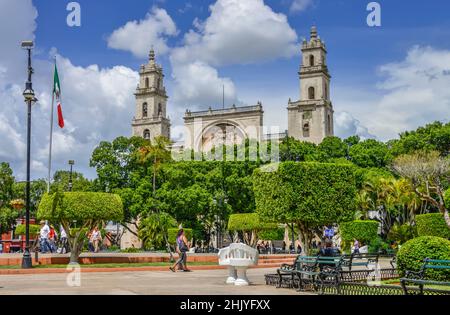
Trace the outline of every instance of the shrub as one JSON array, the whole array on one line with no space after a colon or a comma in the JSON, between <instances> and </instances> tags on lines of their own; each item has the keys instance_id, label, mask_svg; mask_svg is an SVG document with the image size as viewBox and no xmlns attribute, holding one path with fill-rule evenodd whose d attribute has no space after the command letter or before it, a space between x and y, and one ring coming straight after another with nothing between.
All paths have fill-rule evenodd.
<instances>
[{"instance_id":1,"label":"shrub","mask_svg":"<svg viewBox=\"0 0 450 315\"><path fill-rule=\"evenodd\" d=\"M21 225L23 224L19 225L18 225L15 230L15 235L18 236L25 236L26 232L26 225ZM35 236L39 235L40 231L40 226L38 225L30 225L30 230L29 228L30 233L30 236Z\"/></svg>"},{"instance_id":2,"label":"shrub","mask_svg":"<svg viewBox=\"0 0 450 315\"><path fill-rule=\"evenodd\" d=\"M419 271L423 265L423 261L427 258L441 260L450 260L450 241L445 239L433 236L425 236L423 237L415 238L402 246L397 255L398 269L401 276L405 276L406 271ZM431 280L442 281L450 281L450 271L446 270L426 270L426 278Z\"/></svg>"},{"instance_id":3,"label":"shrub","mask_svg":"<svg viewBox=\"0 0 450 315\"><path fill-rule=\"evenodd\" d=\"M168 239L169 243L174 244L176 243L176 237L178 233L179 229L177 228L172 228L168 229ZM186 237L189 241L191 239L193 234L193 229L183 228Z\"/></svg>"},{"instance_id":4,"label":"shrub","mask_svg":"<svg viewBox=\"0 0 450 315\"><path fill-rule=\"evenodd\" d=\"M421 215L416 216L416 221L418 236L434 236L449 239L450 237L450 228L448 227L442 214L438 213L429 214Z\"/></svg>"},{"instance_id":5,"label":"shrub","mask_svg":"<svg viewBox=\"0 0 450 315\"><path fill-rule=\"evenodd\" d=\"M350 222L342 223L340 227L341 236L344 241L349 242L353 241L355 239L366 244L368 244L378 239L378 232L379 224L377 221L367 220L368 221L360 220Z\"/></svg>"},{"instance_id":6,"label":"shrub","mask_svg":"<svg viewBox=\"0 0 450 315\"><path fill-rule=\"evenodd\" d=\"M404 225L395 224L391 229L389 232L388 236L388 240L396 242L399 244L403 244L412 239L413 239L418 236L417 229L417 227L409 224L402 224Z\"/></svg>"},{"instance_id":7,"label":"shrub","mask_svg":"<svg viewBox=\"0 0 450 315\"><path fill-rule=\"evenodd\" d=\"M285 234L285 229L283 228L276 228L278 229L274 229L263 231L260 232L259 237L260 239L269 241L277 241L284 240Z\"/></svg>"},{"instance_id":8,"label":"shrub","mask_svg":"<svg viewBox=\"0 0 450 315\"><path fill-rule=\"evenodd\" d=\"M247 214L234 214L229 217L228 226L228 231L248 231L259 230L257 231L272 229L276 228L276 224L270 224L261 222L259 215L255 213L249 213Z\"/></svg>"}]
</instances>

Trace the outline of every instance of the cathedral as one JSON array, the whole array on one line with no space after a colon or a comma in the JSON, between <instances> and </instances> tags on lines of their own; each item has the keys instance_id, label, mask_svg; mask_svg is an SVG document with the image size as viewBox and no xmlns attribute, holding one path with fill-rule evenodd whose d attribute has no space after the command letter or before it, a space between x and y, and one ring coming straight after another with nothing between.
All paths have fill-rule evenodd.
<instances>
[{"instance_id":1,"label":"cathedral","mask_svg":"<svg viewBox=\"0 0 450 315\"><path fill-rule=\"evenodd\" d=\"M217 145L224 144L228 145L241 143L247 139L262 141L275 138L281 139L287 136L303 141L319 144L327 137L334 135L334 112L332 103L330 99L330 81L331 77L327 65L327 52L325 44L318 35L316 27L312 27L309 40L304 40L301 45L302 59L299 72L300 86L300 97L298 101L289 100L287 109L288 119L288 129L287 134L264 134L263 106L261 102L251 106L234 106L217 110L210 108L205 111L194 112L187 110L184 117L185 130L184 143L179 149L192 149L197 152L207 152ZM138 136L151 140L159 136L164 136L170 139L170 121L167 115L167 102L168 98L164 85L164 75L162 67L155 62L155 51L151 50L148 64L142 65L139 72L140 80L135 94L136 102L136 112L132 123L133 135Z\"/></svg>"}]
</instances>

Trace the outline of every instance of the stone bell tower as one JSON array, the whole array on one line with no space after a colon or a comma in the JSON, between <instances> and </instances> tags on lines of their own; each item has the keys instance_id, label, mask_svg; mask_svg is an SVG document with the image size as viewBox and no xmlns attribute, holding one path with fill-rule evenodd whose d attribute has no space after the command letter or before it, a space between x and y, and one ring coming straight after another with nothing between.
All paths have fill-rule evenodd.
<instances>
[{"instance_id":1,"label":"stone bell tower","mask_svg":"<svg viewBox=\"0 0 450 315\"><path fill-rule=\"evenodd\" d=\"M288 128L289 136L299 140L320 144L324 138L334 135L334 112L330 96L330 76L327 65L327 52L325 44L318 35L317 28L312 26L309 42L305 39L302 44L302 62L299 73L300 79L300 100L295 102L289 101L288 110Z\"/></svg>"},{"instance_id":2,"label":"stone bell tower","mask_svg":"<svg viewBox=\"0 0 450 315\"><path fill-rule=\"evenodd\" d=\"M155 53L152 48L149 55L149 63L140 67L140 81L135 92L136 104L135 116L132 123L133 136L139 136L152 141L155 137L162 136L170 139L170 121L166 115L166 110L168 97L164 85L164 76L162 67L155 62Z\"/></svg>"}]
</instances>

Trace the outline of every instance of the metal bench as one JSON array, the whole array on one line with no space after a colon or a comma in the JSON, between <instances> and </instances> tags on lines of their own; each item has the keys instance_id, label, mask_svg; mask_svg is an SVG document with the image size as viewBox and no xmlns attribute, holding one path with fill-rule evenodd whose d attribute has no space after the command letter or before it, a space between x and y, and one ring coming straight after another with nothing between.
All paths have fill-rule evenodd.
<instances>
[{"instance_id":1,"label":"metal bench","mask_svg":"<svg viewBox=\"0 0 450 315\"><path fill-rule=\"evenodd\" d=\"M363 267L368 268L370 264L371 265L377 265L379 261L379 254L354 254L350 255L344 256L343 261L343 267L348 269L348 271L353 271L351 270L355 267Z\"/></svg>"},{"instance_id":2,"label":"metal bench","mask_svg":"<svg viewBox=\"0 0 450 315\"><path fill-rule=\"evenodd\" d=\"M410 290L410 285L418 286L420 295L424 295L424 290L425 286L433 285L436 286L450 286L450 282L446 281L435 281L426 279L426 274L427 270L448 270L450 273L450 260L437 260L428 258L424 260L424 263L419 272L413 271L407 271L405 278L401 278L401 285L404 291L405 295L413 295L417 294L416 290Z\"/></svg>"}]
</instances>

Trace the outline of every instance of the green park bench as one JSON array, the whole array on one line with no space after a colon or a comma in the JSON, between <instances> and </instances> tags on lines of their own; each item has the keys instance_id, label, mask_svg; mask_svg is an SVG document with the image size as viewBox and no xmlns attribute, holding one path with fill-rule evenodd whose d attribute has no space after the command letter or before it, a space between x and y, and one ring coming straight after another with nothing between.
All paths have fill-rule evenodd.
<instances>
[{"instance_id":1,"label":"green park bench","mask_svg":"<svg viewBox=\"0 0 450 315\"><path fill-rule=\"evenodd\" d=\"M315 270L317 268L317 264L318 256L297 256L293 264L284 264L277 270L278 278L279 278L277 287L279 288L286 284L290 287L294 287L296 272L299 271Z\"/></svg>"},{"instance_id":2,"label":"green park bench","mask_svg":"<svg viewBox=\"0 0 450 315\"><path fill-rule=\"evenodd\" d=\"M407 271L405 277L401 279L401 284L404 291L405 295L410 295L417 294L415 290L410 290L411 285L419 287L419 294L424 295L425 286L450 286L450 282L442 281L434 281L426 279L426 274L427 270L448 270L450 274L450 260L436 260L428 258L424 260L424 263L419 272L413 271Z\"/></svg>"},{"instance_id":3,"label":"green park bench","mask_svg":"<svg viewBox=\"0 0 450 315\"><path fill-rule=\"evenodd\" d=\"M343 257L343 262L342 267L347 268L349 272L350 270L351 272L354 267L363 267L368 268L370 264L371 265L375 264L376 265L378 264L380 255L378 254L354 254L350 255L347 255Z\"/></svg>"}]
</instances>

